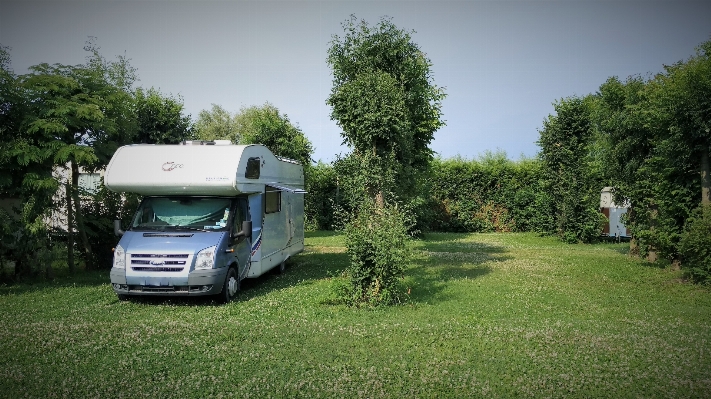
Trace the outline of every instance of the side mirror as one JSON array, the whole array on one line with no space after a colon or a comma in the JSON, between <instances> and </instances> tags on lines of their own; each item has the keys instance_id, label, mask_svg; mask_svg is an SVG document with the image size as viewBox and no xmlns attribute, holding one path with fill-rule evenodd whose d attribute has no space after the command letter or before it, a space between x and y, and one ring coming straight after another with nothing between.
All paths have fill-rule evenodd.
<instances>
[{"instance_id":1,"label":"side mirror","mask_svg":"<svg viewBox=\"0 0 711 399\"><path fill-rule=\"evenodd\" d=\"M121 220L114 220L114 234L117 236L121 236L125 233L121 228Z\"/></svg>"},{"instance_id":2,"label":"side mirror","mask_svg":"<svg viewBox=\"0 0 711 399\"><path fill-rule=\"evenodd\" d=\"M242 224L242 230L239 232L235 234L234 238L243 237L251 238L252 234L252 222L250 221L244 221Z\"/></svg>"}]
</instances>

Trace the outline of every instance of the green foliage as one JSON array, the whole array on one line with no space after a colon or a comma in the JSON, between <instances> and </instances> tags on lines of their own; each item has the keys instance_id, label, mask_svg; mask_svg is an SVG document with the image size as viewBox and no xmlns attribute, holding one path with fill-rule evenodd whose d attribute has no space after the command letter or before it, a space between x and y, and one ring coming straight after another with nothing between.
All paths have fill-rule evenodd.
<instances>
[{"instance_id":1,"label":"green foliage","mask_svg":"<svg viewBox=\"0 0 711 399\"><path fill-rule=\"evenodd\" d=\"M540 161L535 159L522 159L516 162L509 160L503 152L492 153L488 152L478 159L468 160L457 157L445 160L437 159L433 162L429 179L431 195L427 208L429 210L424 227L429 230L463 232L523 231L550 232L552 228L551 219L552 213L550 195L541 181L544 172Z\"/></svg>"},{"instance_id":2,"label":"green foliage","mask_svg":"<svg viewBox=\"0 0 711 399\"><path fill-rule=\"evenodd\" d=\"M10 59L9 48L0 45L0 196L16 195L17 188L20 184L24 170L20 164L14 160L11 150L10 142L12 137L17 134L24 117L25 109L17 79L14 73L10 68Z\"/></svg>"},{"instance_id":3,"label":"green foliage","mask_svg":"<svg viewBox=\"0 0 711 399\"><path fill-rule=\"evenodd\" d=\"M410 33L395 26L389 18L382 18L374 27L352 15L343 25L345 32L343 37L334 36L328 51L328 63L333 73L333 87L327 102L332 108L331 116L343 130L341 134L344 140L353 150L353 155L361 159L351 165L361 165L357 175L371 174L376 178L364 181L368 198L387 196L389 192L396 197L407 202L421 194L419 184L421 175L427 168L433 154L429 146L435 131L444 125L441 112L441 102L445 96L443 90L433 84L430 61L412 40Z\"/></svg>"},{"instance_id":4,"label":"green foliage","mask_svg":"<svg viewBox=\"0 0 711 399\"><path fill-rule=\"evenodd\" d=\"M104 60L89 60L90 66L73 66L41 64L30 68L32 73L20 77L20 84L26 92L27 99L31 105L28 118L25 122L28 134L35 140L34 147L38 155L33 160L37 162L52 158L52 164L62 165L70 161L87 168L100 168L106 165L120 143L130 142L135 132L135 119L130 111L131 101L130 93L124 91L109 73L109 68ZM99 65L98 69L91 69L95 63ZM18 142L16 146L27 143Z\"/></svg>"},{"instance_id":5,"label":"green foliage","mask_svg":"<svg viewBox=\"0 0 711 399\"><path fill-rule=\"evenodd\" d=\"M544 183L551 195L556 235L567 242L591 242L599 237L604 221L599 211L600 189L605 186L600 176L593 175L595 168L589 167L593 132L590 110L590 105L583 99L573 97L554 103L556 115L549 116L544 122L538 143L541 148L540 156L545 170Z\"/></svg>"},{"instance_id":6,"label":"green foliage","mask_svg":"<svg viewBox=\"0 0 711 399\"><path fill-rule=\"evenodd\" d=\"M332 230L337 228L337 220L334 218L338 208L339 194L338 178L335 171L334 167L328 164L320 162L311 167L306 182L306 190L308 193L305 197L305 221L307 230Z\"/></svg>"},{"instance_id":7,"label":"green foliage","mask_svg":"<svg viewBox=\"0 0 711 399\"><path fill-rule=\"evenodd\" d=\"M639 253L643 256L654 252L660 257L672 260L679 257L679 245L687 218L705 197L708 201L711 187L708 154L711 138L711 106L708 101L711 96L711 61L709 51L711 40L698 47L696 56L667 67L665 71L648 80L633 76L624 82L612 77L601 86L597 96L600 100L600 112L596 117L598 129L605 135L608 151L606 159L616 190L616 200L619 204L628 198L634 210L629 213L627 224L639 244Z\"/></svg>"},{"instance_id":8,"label":"green foliage","mask_svg":"<svg viewBox=\"0 0 711 399\"><path fill-rule=\"evenodd\" d=\"M706 284L711 284L711 205L707 205L702 207L697 208L693 214L687 219L684 231L680 239L679 246L679 250L682 260L682 266L686 269L693 280Z\"/></svg>"},{"instance_id":9,"label":"green foliage","mask_svg":"<svg viewBox=\"0 0 711 399\"><path fill-rule=\"evenodd\" d=\"M306 174L312 162L311 156L313 152L313 147L311 143L298 126L293 125L286 114L281 114L277 108L269 103L259 107L255 106L244 108L235 116L234 121L240 144L263 144L276 155L296 160L303 165Z\"/></svg>"},{"instance_id":10,"label":"green foliage","mask_svg":"<svg viewBox=\"0 0 711 399\"><path fill-rule=\"evenodd\" d=\"M332 108L331 116L342 129L343 142L353 149L352 153L336 161L337 189L343 188L343 202L355 215L346 227L348 251L351 257L349 298L352 304L368 304L391 303L398 301L397 281L407 257L407 231L416 225L409 222L403 211L393 204L401 203L413 210L422 209L426 198L423 180L432 158L432 152L429 146L434 134L444 123L441 117L441 102L445 96L443 90L434 85L430 68L431 63L411 38L410 33L396 27L389 18L382 18L377 25L371 27L364 19L359 22L353 16L343 24L345 37L334 36L329 49L327 61L333 72L333 87L327 102Z\"/></svg>"},{"instance_id":11,"label":"green foliage","mask_svg":"<svg viewBox=\"0 0 711 399\"><path fill-rule=\"evenodd\" d=\"M116 193L108 190L102 183L96 192L81 191L81 208L89 241L93 250L92 261L99 269L108 269L112 267L113 249L116 245L118 240L114 233L113 220L122 220L122 226L128 226L133 215L141 199L139 195L128 193Z\"/></svg>"},{"instance_id":12,"label":"green foliage","mask_svg":"<svg viewBox=\"0 0 711 399\"><path fill-rule=\"evenodd\" d=\"M665 131L664 144L670 151L668 159L675 159L680 155L688 155L691 159L691 163L702 176L700 183L700 188L702 192L702 200L704 204L711 204L711 168L709 157L711 142L711 39L697 47L696 55L683 62L679 62L670 66L665 66L666 73L656 76L656 83L660 86L659 90L655 90L652 99L661 119L667 119L669 128Z\"/></svg>"},{"instance_id":13,"label":"green foliage","mask_svg":"<svg viewBox=\"0 0 711 399\"><path fill-rule=\"evenodd\" d=\"M407 205L408 212L416 215L415 230L425 231L491 232L518 231L532 231L542 233L554 232L552 198L542 181L544 173L540 159L509 160L503 152L494 153L488 152L477 159L469 160L458 157L446 160L435 158L422 185L426 187L428 195L417 197ZM323 221L320 228L337 229L349 220L343 216L355 213L366 194L367 180L382 177L360 172L362 159L351 154L345 157L340 157L331 165L320 164L307 198L307 213L313 212L313 217ZM313 206L309 209L309 201L313 201Z\"/></svg>"},{"instance_id":14,"label":"green foliage","mask_svg":"<svg viewBox=\"0 0 711 399\"><path fill-rule=\"evenodd\" d=\"M219 105L212 104L212 111L204 110L200 112L194 126L195 137L200 140L212 140L223 139L230 140L236 144L262 144L271 150L275 155L296 160L302 164L306 170L311 166L312 160L313 147L311 143L298 126L293 125L286 114L281 114L277 108L268 102L261 106L242 107L234 116Z\"/></svg>"},{"instance_id":15,"label":"green foliage","mask_svg":"<svg viewBox=\"0 0 711 399\"><path fill-rule=\"evenodd\" d=\"M146 90L139 88L135 91L134 97L137 122L137 134L133 141L150 144L176 144L191 137L191 121L189 115L183 115L183 107L182 98L177 98L162 95L159 91L153 88Z\"/></svg>"},{"instance_id":16,"label":"green foliage","mask_svg":"<svg viewBox=\"0 0 711 399\"><path fill-rule=\"evenodd\" d=\"M375 306L402 302L404 294L399 284L403 277L403 273L409 261L408 232L412 220L397 206L387 205L381 208L372 202L365 202L345 229L347 252L350 258L350 265L347 270L350 283L342 293L342 297L349 305L360 306L364 305Z\"/></svg>"},{"instance_id":17,"label":"green foliage","mask_svg":"<svg viewBox=\"0 0 711 399\"><path fill-rule=\"evenodd\" d=\"M13 253L17 244L17 229L20 227L18 221L11 217L9 212L4 209L0 208L0 281L8 280L8 266L12 260L16 258Z\"/></svg>"},{"instance_id":18,"label":"green foliage","mask_svg":"<svg viewBox=\"0 0 711 399\"><path fill-rule=\"evenodd\" d=\"M118 147L137 139L146 142L175 142L183 139L188 132L189 118L182 116L182 100L164 96L154 89L131 91L137 75L125 56L109 62L102 55L91 37L84 48L89 54L85 63L80 65L42 64L31 67L29 73L17 77L10 69L9 48L0 47L0 198L15 198L22 204L17 214L7 225L12 234L0 240L0 258L15 260L19 275L31 275L43 271L44 261L38 258L38 248L70 247L65 254L73 269L73 231L77 230L82 242L84 263L88 265L106 257L108 242L116 240L105 236L113 230L111 224L116 212L107 209L115 199L99 196L90 205L88 193L81 193L77 184L79 168L90 171L103 168ZM51 230L47 222L52 211L64 213L69 205L73 209L68 221L70 228L65 232ZM67 167L72 171L68 179L54 173ZM67 200L65 190L68 186L71 201ZM92 243L100 252L92 253Z\"/></svg>"},{"instance_id":19,"label":"green foliage","mask_svg":"<svg viewBox=\"0 0 711 399\"><path fill-rule=\"evenodd\" d=\"M239 144L241 138L235 121L235 117L219 105L213 104L211 110L201 110L193 127L195 139L208 141L217 140L231 140L234 144Z\"/></svg>"},{"instance_id":20,"label":"green foliage","mask_svg":"<svg viewBox=\"0 0 711 399\"><path fill-rule=\"evenodd\" d=\"M88 237L90 232L84 222L78 189L78 176L80 166L89 171L104 168L118 146L131 142L136 132L136 118L132 111L133 99L129 90L135 78L134 71L123 57L115 62L108 62L98 53L98 49L90 42L85 49L90 52L86 64L74 66L41 64L30 68L31 73L19 77L19 84L23 91L28 109L23 125L27 128L10 143L12 153L22 165L23 159L29 159L38 169L37 173L26 174L23 183L27 187L49 187L54 184L55 191L60 184L66 186L70 197L67 201L68 217L67 239L69 248L69 264L73 268L73 229L77 230L81 243L83 259L88 269L93 266L94 256ZM69 164L71 172L68 181L59 181L50 174L52 170ZM51 195L48 189L44 195Z\"/></svg>"}]
</instances>

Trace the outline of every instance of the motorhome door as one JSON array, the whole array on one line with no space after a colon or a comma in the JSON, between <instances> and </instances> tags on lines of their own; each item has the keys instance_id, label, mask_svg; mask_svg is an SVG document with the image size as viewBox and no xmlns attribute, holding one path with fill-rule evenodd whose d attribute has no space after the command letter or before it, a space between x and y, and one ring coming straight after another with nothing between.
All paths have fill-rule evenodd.
<instances>
[{"instance_id":1,"label":"motorhome door","mask_svg":"<svg viewBox=\"0 0 711 399\"><path fill-rule=\"evenodd\" d=\"M229 248L233 250L232 254L239 267L238 274L239 272L240 279L246 277L250 263L250 257L251 239L248 237L237 237L232 239ZM249 213L248 203L246 198L239 198L234 202L236 203L233 212L233 216L231 228L231 234L233 237L242 230L242 226L244 221L250 220Z\"/></svg>"}]
</instances>

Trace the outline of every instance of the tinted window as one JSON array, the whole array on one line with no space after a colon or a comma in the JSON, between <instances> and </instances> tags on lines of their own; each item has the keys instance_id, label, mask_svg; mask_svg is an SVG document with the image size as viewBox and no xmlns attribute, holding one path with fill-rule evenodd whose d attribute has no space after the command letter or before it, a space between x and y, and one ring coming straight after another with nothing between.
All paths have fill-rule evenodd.
<instances>
[{"instance_id":1,"label":"tinted window","mask_svg":"<svg viewBox=\"0 0 711 399\"><path fill-rule=\"evenodd\" d=\"M280 211L281 199L281 191L266 191L265 209L265 213L275 213Z\"/></svg>"},{"instance_id":2,"label":"tinted window","mask_svg":"<svg viewBox=\"0 0 711 399\"><path fill-rule=\"evenodd\" d=\"M260 176L260 157L252 157L248 159L246 169L245 178L252 179L258 179Z\"/></svg>"}]
</instances>

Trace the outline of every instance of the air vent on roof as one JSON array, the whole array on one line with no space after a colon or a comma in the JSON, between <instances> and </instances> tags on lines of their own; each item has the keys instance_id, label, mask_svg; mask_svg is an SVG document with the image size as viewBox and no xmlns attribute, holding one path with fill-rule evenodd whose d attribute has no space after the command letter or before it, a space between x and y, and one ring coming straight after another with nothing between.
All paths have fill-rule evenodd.
<instances>
[{"instance_id":1,"label":"air vent on roof","mask_svg":"<svg viewBox=\"0 0 711 399\"><path fill-rule=\"evenodd\" d=\"M229 140L216 140L212 141L194 140L189 140L179 143L182 145L231 145L231 141Z\"/></svg>"}]
</instances>

